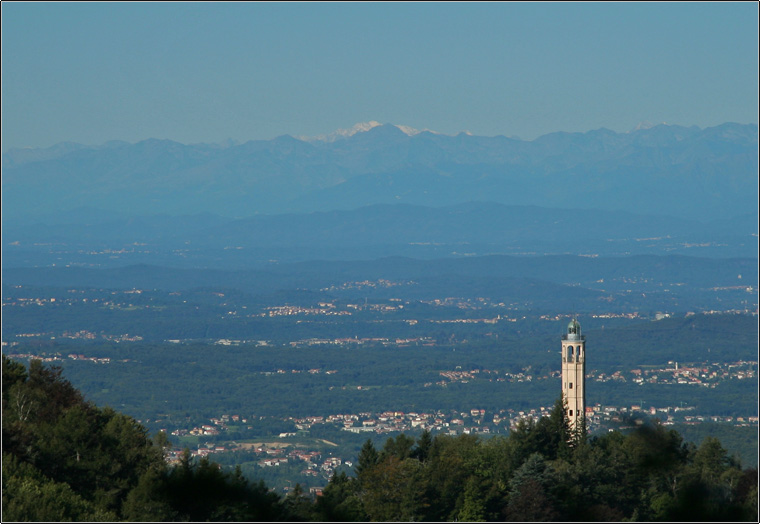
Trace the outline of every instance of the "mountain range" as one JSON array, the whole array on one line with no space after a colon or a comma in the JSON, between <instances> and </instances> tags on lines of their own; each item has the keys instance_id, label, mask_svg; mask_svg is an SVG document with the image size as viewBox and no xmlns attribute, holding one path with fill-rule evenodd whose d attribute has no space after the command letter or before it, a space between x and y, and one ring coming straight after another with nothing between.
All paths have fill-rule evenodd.
<instances>
[{"instance_id":1,"label":"mountain range","mask_svg":"<svg viewBox=\"0 0 760 524\"><path fill-rule=\"evenodd\" d=\"M105 211L108 216L189 215L208 213L230 218L244 218L259 215L355 209L380 204L404 204L433 207L451 206L473 201L490 202L511 206L537 206L570 210L598 210L658 215L706 222L745 214L758 215L758 126L729 123L707 128L660 125L624 133L601 129L583 133L552 133L528 142L503 136L483 137L462 133L452 136L371 121L352 129L306 140L287 136L236 144L182 144L168 140L149 139L133 144L115 141L96 146L66 143L45 149L15 149L3 154L2 200L4 221L15 223L41 222L40 217L85 207Z\"/></svg>"}]
</instances>

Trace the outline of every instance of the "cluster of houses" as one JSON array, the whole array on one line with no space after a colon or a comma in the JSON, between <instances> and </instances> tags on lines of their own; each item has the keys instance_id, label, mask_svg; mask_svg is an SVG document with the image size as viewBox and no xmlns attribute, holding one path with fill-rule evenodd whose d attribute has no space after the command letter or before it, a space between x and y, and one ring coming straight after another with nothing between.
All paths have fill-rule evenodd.
<instances>
[{"instance_id":1,"label":"cluster of houses","mask_svg":"<svg viewBox=\"0 0 760 524\"><path fill-rule=\"evenodd\" d=\"M123 334L115 335L101 332L97 333L85 330L73 331L66 330L58 334L51 332L42 332L20 333L14 336L18 338L44 338L54 340L58 337L63 339L80 340L94 340L99 339L117 342L137 342L143 340L143 337L138 335ZM18 342L14 341L9 343L3 340L2 347L10 347L17 346Z\"/></svg>"},{"instance_id":2,"label":"cluster of houses","mask_svg":"<svg viewBox=\"0 0 760 524\"><path fill-rule=\"evenodd\" d=\"M264 313L249 315L253 317L257 316L264 317L291 316L296 315L326 315L330 316L339 315L351 315L351 311L340 310L336 310L333 304L319 304L325 307L316 307L282 306L268 307Z\"/></svg>"},{"instance_id":3,"label":"cluster of houses","mask_svg":"<svg viewBox=\"0 0 760 524\"><path fill-rule=\"evenodd\" d=\"M100 358L92 357L88 357L82 354L68 354L68 358L72 360L84 360L91 361L97 363L101 363L106 364L110 363L111 359L107 357Z\"/></svg>"},{"instance_id":4,"label":"cluster of houses","mask_svg":"<svg viewBox=\"0 0 760 524\"><path fill-rule=\"evenodd\" d=\"M302 464L301 475L308 477L318 477L329 478L334 473L335 469L343 465L352 468L354 462L335 456L324 456L323 452L312 450L306 450L283 443L261 443L253 444L243 443L239 444L234 442L223 444L208 442L200 445L189 453L193 457L205 457L217 453L244 451L258 456L257 463L259 467L278 467L289 464ZM167 462L171 464L177 464L185 451L178 449L173 449L168 452Z\"/></svg>"},{"instance_id":5,"label":"cluster of houses","mask_svg":"<svg viewBox=\"0 0 760 524\"><path fill-rule=\"evenodd\" d=\"M171 435L176 436L184 436L188 435L199 436L209 436L218 435L222 432L227 430L227 425L231 422L236 424L239 423L246 424L249 419L240 417L240 415L229 415L225 414L220 417L210 419L211 424L206 424L195 427L189 430L187 429L176 429L171 432Z\"/></svg>"},{"instance_id":6,"label":"cluster of houses","mask_svg":"<svg viewBox=\"0 0 760 524\"><path fill-rule=\"evenodd\" d=\"M729 363L711 363L705 362L697 364L679 365L678 362L670 361L666 367L655 367L630 370L627 375L620 371L609 375L593 372L589 378L602 382L613 380L624 382L630 380L635 383L642 384L647 383L670 384L687 384L715 388L720 381L729 380L755 379L757 377L758 361L741 361Z\"/></svg>"},{"instance_id":7,"label":"cluster of houses","mask_svg":"<svg viewBox=\"0 0 760 524\"><path fill-rule=\"evenodd\" d=\"M300 347L326 345L336 345L340 346L351 345L366 345L364 344L403 347L410 345L416 345L431 346L435 344L435 340L430 337L398 338L376 337L369 337L357 338L342 338L328 339L312 338L296 340L289 343L290 347ZM416 323L418 321L407 321Z\"/></svg>"},{"instance_id":8,"label":"cluster of houses","mask_svg":"<svg viewBox=\"0 0 760 524\"><path fill-rule=\"evenodd\" d=\"M317 424L329 424L347 432L358 433L379 434L425 430L453 435L503 433L514 427L523 419L537 420L550 414L552 407L542 406L528 410L518 410L508 409L490 413L476 407L467 412L415 412L387 411L379 413L366 412L295 418L289 417L282 419L293 423L295 432L280 433L277 446L260 445L253 449L244 444L232 444L233 448L246 449L265 456L258 462L263 467L280 465L296 459L309 463L308 469L314 469L314 459L319 453L294 449L287 455L281 446L286 445L288 437L296 437L298 433L307 431ZM758 425L758 417L752 415L741 417L698 415L693 413L694 406L682 406L644 407L638 404L627 406L604 406L598 404L586 407L587 422L591 430L622 421L624 416L642 413L660 418L665 425L677 422L694 423L715 421L731 423L737 425ZM170 433L175 436L193 435L202 436L217 436L227 431L227 423L247 424L249 419L234 415L224 415L192 429L176 429ZM199 447L196 453L201 456L216 452L231 451L229 443L227 448L218 445ZM340 465L339 459L331 457L328 464L317 465L324 470Z\"/></svg>"},{"instance_id":9,"label":"cluster of houses","mask_svg":"<svg viewBox=\"0 0 760 524\"><path fill-rule=\"evenodd\" d=\"M262 467L276 467L285 464L299 462L304 463L304 468L300 473L309 476L317 476L321 470L329 475L337 467L344 463L341 458L331 456L321 461L322 453L318 451L309 451L297 448L285 447L277 446L271 447L266 444L261 444L248 450L263 458L258 461L258 465ZM352 462L347 461L347 465L352 466Z\"/></svg>"},{"instance_id":10,"label":"cluster of houses","mask_svg":"<svg viewBox=\"0 0 760 524\"><path fill-rule=\"evenodd\" d=\"M12 358L19 359L39 360L43 362L63 362L64 356L59 353L50 355L44 354L19 353L15 353L9 356ZM108 357L99 357L87 356L83 354L69 353L65 358L70 360L87 361L99 364L109 364L113 362L130 362L132 359L124 359L114 360Z\"/></svg>"},{"instance_id":11,"label":"cluster of houses","mask_svg":"<svg viewBox=\"0 0 760 524\"><path fill-rule=\"evenodd\" d=\"M331 291L353 289L378 288L387 288L406 285L413 285L417 283L413 281L392 281L385 279L378 279L380 280L372 281L368 280L360 281L347 282L337 286L332 286L325 288L323 288L319 291Z\"/></svg>"},{"instance_id":12,"label":"cluster of houses","mask_svg":"<svg viewBox=\"0 0 760 524\"><path fill-rule=\"evenodd\" d=\"M119 335L114 335L103 333L96 333L85 330L80 330L75 332L65 331L59 336L62 338L88 340L94 340L99 338L115 342L135 342L143 340L143 337L138 335L123 334Z\"/></svg>"}]
</instances>

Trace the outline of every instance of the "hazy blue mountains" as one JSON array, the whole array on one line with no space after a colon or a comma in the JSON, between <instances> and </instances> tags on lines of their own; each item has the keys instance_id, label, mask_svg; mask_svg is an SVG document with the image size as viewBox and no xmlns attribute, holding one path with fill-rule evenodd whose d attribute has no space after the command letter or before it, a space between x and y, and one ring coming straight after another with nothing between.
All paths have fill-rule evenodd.
<instances>
[{"instance_id":1,"label":"hazy blue mountains","mask_svg":"<svg viewBox=\"0 0 760 524\"><path fill-rule=\"evenodd\" d=\"M449 136L428 132L408 134L395 125L384 125L333 141L306 141L287 136L235 145L182 144L167 140L150 139L138 143L110 142L96 147L65 143L46 149L12 150L3 155L2 201L5 219L35 221L40 215L86 207L133 215L188 215L210 213L231 218L250 217L257 214L304 213L394 203L439 207L474 201L559 208L627 211L640 214L664 214L705 221L757 213L758 126L729 123L706 129L665 125L620 134L604 129L583 133L553 133L529 142L505 137Z\"/></svg>"},{"instance_id":2,"label":"hazy blue mountains","mask_svg":"<svg viewBox=\"0 0 760 524\"><path fill-rule=\"evenodd\" d=\"M122 217L84 209L40 217L40 221L32 224L3 224L3 259L5 267L37 266L50 264L113 267L128 264L156 264L180 267L244 268L265 266L276 260L281 262L318 259L335 260L366 260L380 257L401 256L429 259L443 257L468 257L495 254L529 255L560 254L615 256L646 254L757 258L757 218L748 215L708 222L619 211L554 209L534 206L514 206L485 202L470 202L437 208L403 204L378 204L357 209L274 215L258 215L241 219L231 219L209 214L176 216L164 215Z\"/></svg>"}]
</instances>

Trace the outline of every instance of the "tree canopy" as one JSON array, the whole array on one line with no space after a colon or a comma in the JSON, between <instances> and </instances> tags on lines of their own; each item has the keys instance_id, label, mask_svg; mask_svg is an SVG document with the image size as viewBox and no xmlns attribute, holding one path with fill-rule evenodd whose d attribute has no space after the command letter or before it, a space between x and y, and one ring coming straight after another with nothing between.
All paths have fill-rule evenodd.
<instances>
[{"instance_id":1,"label":"tree canopy","mask_svg":"<svg viewBox=\"0 0 760 524\"><path fill-rule=\"evenodd\" d=\"M509 435L486 439L473 435L422 434L416 439L403 433L388 439L379 451L369 439L361 449L353 477L341 472L334 475L319 497L312 497L297 486L283 499L264 485L244 478L239 468L227 470L205 458L196 461L186 449L177 465L169 466L164 459L165 439L148 437L147 430L130 417L89 403L62 375L61 370L32 360L28 368L3 356L3 418L2 510L4 520L21 521L413 521L610 521L631 520L658 521L758 521L758 469L742 469L738 460L730 456L717 438L708 437L698 446L685 442L679 433L658 423L644 423L626 435L617 431L590 438L582 431L570 431L563 399L559 397L549 417L522 420Z\"/></svg>"}]
</instances>

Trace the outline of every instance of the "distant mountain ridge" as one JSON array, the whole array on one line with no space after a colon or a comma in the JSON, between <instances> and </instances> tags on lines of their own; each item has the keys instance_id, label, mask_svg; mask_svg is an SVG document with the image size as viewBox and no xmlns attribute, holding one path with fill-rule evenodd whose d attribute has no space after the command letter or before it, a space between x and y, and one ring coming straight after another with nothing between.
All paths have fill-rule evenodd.
<instances>
[{"instance_id":1,"label":"distant mountain ridge","mask_svg":"<svg viewBox=\"0 0 760 524\"><path fill-rule=\"evenodd\" d=\"M450 136L374 122L336 138L308 142L287 136L238 144L182 144L168 140L151 139L136 143L110 142L97 147L66 143L42 150L13 150L3 155L3 212L5 217L30 216L87 206L132 214L190 214L206 212L232 217L244 217L262 213L306 212L356 208L374 204L401 203L439 207L470 201L490 201L510 205L617 210L707 220L757 213L758 126L729 123L706 129L663 124L622 134L603 129L582 133L552 133L528 142L502 136L480 137L462 133Z\"/></svg>"},{"instance_id":2,"label":"distant mountain ridge","mask_svg":"<svg viewBox=\"0 0 760 524\"><path fill-rule=\"evenodd\" d=\"M108 289L140 289L187 290L203 288L233 289L258 295L269 295L288 290L296 296L304 291L326 293L325 299L340 292L326 289L343 283L384 280L408 283L404 286L350 291L341 294L358 297L397 297L429 299L445 296L487 296L507 299L516 294L543 307L571 308L573 304L594 310L603 302L608 309L610 292L616 295L616 301L629 305L641 300L638 295L630 295L631 291L650 294L650 301L658 295L663 296L662 282L678 288L668 300L681 298L691 301L700 293L715 301L714 286L757 286L756 259L740 258L720 260L680 256L584 257L564 255L535 257L493 256L423 260L400 257L390 257L367 261L314 261L270 265L256 269L229 270L167 267L142 264L114 268L62 267L3 268L3 286L90 287Z\"/></svg>"},{"instance_id":3,"label":"distant mountain ridge","mask_svg":"<svg viewBox=\"0 0 760 524\"><path fill-rule=\"evenodd\" d=\"M485 202L469 202L439 208L402 204L377 204L357 209L255 216L242 219L231 219L207 213L181 216L160 215L128 216L90 209L40 216L34 223L13 223L7 220L3 225L3 260L5 268L57 264L112 266L139 263L178 265L182 267L258 267L272 260L287 261L323 259L328 260L358 260L392 256L402 256L426 259L442 257L468 257L492 254L564 254L606 256L669 254L717 257L757 257L758 222L755 216L745 215L726 220L702 222L659 215L654 216L616 211L555 209L532 206L514 206Z\"/></svg>"}]
</instances>

